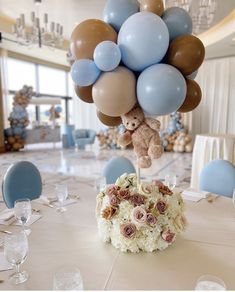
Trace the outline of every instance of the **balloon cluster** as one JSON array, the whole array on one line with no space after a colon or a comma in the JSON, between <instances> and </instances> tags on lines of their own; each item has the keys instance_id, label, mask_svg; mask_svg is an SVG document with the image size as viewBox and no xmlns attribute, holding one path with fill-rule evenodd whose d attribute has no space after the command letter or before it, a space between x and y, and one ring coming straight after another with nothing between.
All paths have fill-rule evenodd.
<instances>
[{"instance_id":1,"label":"balloon cluster","mask_svg":"<svg viewBox=\"0 0 235 292\"><path fill-rule=\"evenodd\" d=\"M55 119L59 119L60 117L60 115L62 111L62 107L60 106L51 106L51 108L49 110L45 111L45 115L50 118L48 119L51 121Z\"/></svg>"},{"instance_id":2,"label":"balloon cluster","mask_svg":"<svg viewBox=\"0 0 235 292\"><path fill-rule=\"evenodd\" d=\"M103 122L105 116L105 125L111 125L121 123L120 116L128 112L138 103L146 114L154 116L170 114L175 111L186 112L193 110L201 101L201 91L199 86L193 79L205 56L205 49L201 41L196 37L192 35L192 19L186 11L177 7L172 7L165 10L162 0L135 0L107 0L103 13L103 20L89 19L82 22L72 32L70 44L71 53L75 60L71 68L71 75L75 85L75 90L79 98L88 103L95 103L98 110L98 117Z\"/></svg>"},{"instance_id":3,"label":"balloon cluster","mask_svg":"<svg viewBox=\"0 0 235 292\"><path fill-rule=\"evenodd\" d=\"M25 85L20 91L16 92L16 93L13 99L13 108L8 119L10 123L10 128L5 129L5 146L7 151L18 151L24 147L24 141L26 137L26 132L25 128L27 127L29 123L28 114L26 108L28 105L33 95L33 88Z\"/></svg>"},{"instance_id":4,"label":"balloon cluster","mask_svg":"<svg viewBox=\"0 0 235 292\"><path fill-rule=\"evenodd\" d=\"M118 145L119 129L118 127L110 127L106 129L101 131L97 134L98 142L99 140L99 145L100 149L118 149L122 148Z\"/></svg>"}]
</instances>

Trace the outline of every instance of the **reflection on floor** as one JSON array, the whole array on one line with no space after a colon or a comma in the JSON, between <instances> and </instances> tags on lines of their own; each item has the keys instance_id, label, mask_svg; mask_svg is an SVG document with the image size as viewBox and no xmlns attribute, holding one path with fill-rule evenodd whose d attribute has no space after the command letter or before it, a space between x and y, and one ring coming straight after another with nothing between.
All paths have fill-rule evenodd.
<instances>
[{"instance_id":1,"label":"reflection on floor","mask_svg":"<svg viewBox=\"0 0 235 292\"><path fill-rule=\"evenodd\" d=\"M93 181L96 177L101 176L102 170L108 160L117 155L122 155L130 159L135 164L136 162L133 150L120 150L86 151L70 149L69 150L63 149L45 149L37 150L33 149L31 150L27 150L15 153L8 153L0 155L0 182L1 182L4 174L9 166L13 163L23 160L31 161L33 163L37 166L43 175L50 175L50 177L55 176L55 181L56 183L56 178L64 176L74 176L78 179L86 181ZM141 177L149 180L151 178L163 180L166 174L176 174L178 179L178 186L182 188L188 187L190 182L191 168L191 164L192 154L164 153L162 157L154 162L151 168L143 170L141 170Z\"/></svg>"}]
</instances>

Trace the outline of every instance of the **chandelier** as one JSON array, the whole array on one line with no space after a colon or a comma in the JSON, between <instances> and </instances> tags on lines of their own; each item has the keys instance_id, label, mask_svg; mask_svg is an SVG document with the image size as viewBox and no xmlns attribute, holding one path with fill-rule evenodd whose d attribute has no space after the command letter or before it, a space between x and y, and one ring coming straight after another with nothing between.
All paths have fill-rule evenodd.
<instances>
[{"instance_id":1,"label":"chandelier","mask_svg":"<svg viewBox=\"0 0 235 292\"><path fill-rule=\"evenodd\" d=\"M193 32L194 34L198 34L206 30L210 27L213 22L216 10L216 0L199 0L195 1L191 0L166 0L166 7L168 8L173 6L177 6L182 8L186 10L190 15L192 19L193 23Z\"/></svg>"},{"instance_id":2,"label":"chandelier","mask_svg":"<svg viewBox=\"0 0 235 292\"><path fill-rule=\"evenodd\" d=\"M48 20L48 15L46 12L43 17L43 25L39 17L39 13L38 8L41 3L41 0L34 0L37 9L37 13L31 11L31 25L27 25L25 21L25 14L20 14L19 18L16 19L16 23L13 26L13 33L16 37L18 44L29 46L33 45L37 45L41 48L42 46L57 47L61 47L63 44L63 26L58 23L53 22L49 23Z\"/></svg>"}]
</instances>

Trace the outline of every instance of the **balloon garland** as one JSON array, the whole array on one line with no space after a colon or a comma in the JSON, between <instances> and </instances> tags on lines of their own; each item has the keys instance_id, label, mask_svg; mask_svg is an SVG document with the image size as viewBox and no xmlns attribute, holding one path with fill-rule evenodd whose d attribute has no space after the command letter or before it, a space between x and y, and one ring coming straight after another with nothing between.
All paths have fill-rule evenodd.
<instances>
[{"instance_id":1,"label":"balloon garland","mask_svg":"<svg viewBox=\"0 0 235 292\"><path fill-rule=\"evenodd\" d=\"M7 151L18 151L23 148L24 148L24 143L26 136L26 132L25 128L27 127L29 123L28 114L26 109L33 95L33 88L25 85L22 89L16 92L14 97L13 100L13 108L8 119L10 123L10 128L5 129L4 134L5 132L5 147Z\"/></svg>"},{"instance_id":2,"label":"balloon garland","mask_svg":"<svg viewBox=\"0 0 235 292\"><path fill-rule=\"evenodd\" d=\"M103 20L93 19L86 20L76 26L72 33L70 43L70 50L74 60L71 69L71 76L75 84L75 91L80 99L88 103L96 103L98 119L106 125L111 126L118 125L120 118L132 110L138 104L146 115L157 116L170 114L177 111L186 112L193 110L199 105L201 98L201 90L198 84L193 80L205 57L205 49L203 43L196 37L192 35L192 19L186 11L177 7L172 7L164 10L163 0L141 0L139 4L138 0L107 0L103 13Z\"/></svg>"}]
</instances>

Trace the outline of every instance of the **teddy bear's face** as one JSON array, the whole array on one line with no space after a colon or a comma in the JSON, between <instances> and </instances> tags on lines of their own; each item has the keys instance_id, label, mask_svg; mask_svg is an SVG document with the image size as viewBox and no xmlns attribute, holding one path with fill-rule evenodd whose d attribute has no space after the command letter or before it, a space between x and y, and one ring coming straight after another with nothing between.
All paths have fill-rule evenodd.
<instances>
[{"instance_id":1,"label":"teddy bear's face","mask_svg":"<svg viewBox=\"0 0 235 292\"><path fill-rule=\"evenodd\" d=\"M138 128L141 123L142 123L144 119L144 115L141 109L139 108L135 108L128 113L122 116L122 120L123 124L127 130L128 130L132 131Z\"/></svg>"}]
</instances>

